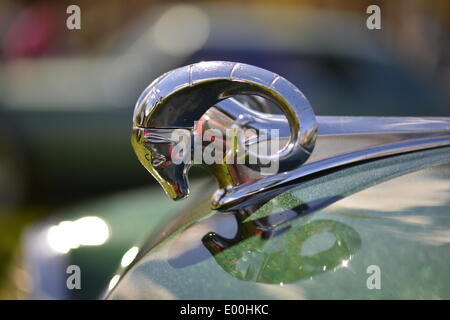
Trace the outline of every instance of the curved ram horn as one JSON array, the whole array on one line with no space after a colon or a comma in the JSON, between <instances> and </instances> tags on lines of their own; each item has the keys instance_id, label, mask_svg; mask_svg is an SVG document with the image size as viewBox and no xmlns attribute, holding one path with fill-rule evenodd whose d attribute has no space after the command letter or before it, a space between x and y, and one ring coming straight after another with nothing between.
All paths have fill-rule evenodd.
<instances>
[{"instance_id":1,"label":"curved ram horn","mask_svg":"<svg viewBox=\"0 0 450 320\"><path fill-rule=\"evenodd\" d=\"M133 131L132 142L139 160L159 182L169 196L176 199L186 196L189 191L186 176L190 163L174 163L170 153L175 143L171 138L170 133L177 129L193 132L196 121L202 118L209 109L215 107L227 115L227 105L234 104L234 111L239 110L240 114L234 114L237 118L235 124L240 125L239 119L244 119L251 111L232 97L247 95L259 96L271 101L281 109L287 119L290 135L289 140L276 154L252 154L252 150L245 148L246 156L253 156L263 163L278 161L278 171L282 172L296 168L307 160L315 145L317 126L315 115L307 99L294 85L279 75L257 67L241 63L212 61L194 64L179 68L164 74L151 83L141 95L136 105L133 118ZM229 172L237 169L222 163L219 168L215 164L213 170L221 188L237 185L243 183ZM267 121L268 129L271 121Z\"/></svg>"}]
</instances>

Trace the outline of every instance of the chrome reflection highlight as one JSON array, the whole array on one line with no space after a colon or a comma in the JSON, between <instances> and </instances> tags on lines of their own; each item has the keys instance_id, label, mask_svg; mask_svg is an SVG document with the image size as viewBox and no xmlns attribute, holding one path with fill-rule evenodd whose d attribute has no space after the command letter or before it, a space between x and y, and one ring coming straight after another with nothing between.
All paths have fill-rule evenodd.
<instances>
[{"instance_id":1,"label":"chrome reflection highlight","mask_svg":"<svg viewBox=\"0 0 450 320\"><path fill-rule=\"evenodd\" d=\"M93 216L87 216L74 221L63 221L56 225L49 228L47 232L47 244L56 252L66 254L72 249L75 249L81 246L96 246L104 244L110 238L110 231L107 223L101 218Z\"/></svg>"},{"instance_id":2,"label":"chrome reflection highlight","mask_svg":"<svg viewBox=\"0 0 450 320\"><path fill-rule=\"evenodd\" d=\"M108 290L110 291L115 288L115 287L118 283L121 277L119 274L117 274L113 276L110 281L108 286Z\"/></svg>"},{"instance_id":3,"label":"chrome reflection highlight","mask_svg":"<svg viewBox=\"0 0 450 320\"><path fill-rule=\"evenodd\" d=\"M139 248L135 246L133 246L124 254L121 260L121 267L125 268L126 267L130 265L133 262L137 255L139 251Z\"/></svg>"}]
</instances>

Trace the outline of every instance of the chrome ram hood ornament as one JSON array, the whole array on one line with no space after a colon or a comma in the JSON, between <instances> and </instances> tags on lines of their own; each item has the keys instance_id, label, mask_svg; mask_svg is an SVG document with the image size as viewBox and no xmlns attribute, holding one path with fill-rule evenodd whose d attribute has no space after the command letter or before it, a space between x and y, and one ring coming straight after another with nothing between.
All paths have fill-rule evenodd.
<instances>
[{"instance_id":1,"label":"chrome ram hood ornament","mask_svg":"<svg viewBox=\"0 0 450 320\"><path fill-rule=\"evenodd\" d=\"M298 88L279 75L257 67L241 63L212 61L193 64L173 70L157 78L146 88L137 101L133 117L132 145L140 162L156 179L170 197L176 200L186 197L189 192L187 173L191 165L200 165L209 169L218 182L219 188L212 198L212 208L234 208L263 193L315 172L358 161L398 153L450 144L450 121L446 118L382 118L360 117L316 117L308 101ZM282 114L273 114L274 106L278 107Z\"/></svg>"}]
</instances>

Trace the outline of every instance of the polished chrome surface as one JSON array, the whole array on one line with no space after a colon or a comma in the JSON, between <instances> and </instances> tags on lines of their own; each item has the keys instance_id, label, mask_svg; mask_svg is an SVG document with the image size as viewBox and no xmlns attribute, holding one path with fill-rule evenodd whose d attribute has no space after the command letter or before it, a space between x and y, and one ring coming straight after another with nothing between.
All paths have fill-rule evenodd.
<instances>
[{"instance_id":1,"label":"polished chrome surface","mask_svg":"<svg viewBox=\"0 0 450 320\"><path fill-rule=\"evenodd\" d=\"M212 198L212 208L237 208L246 205L257 196L268 195L268 191L315 173L355 162L417 150L450 145L450 118L370 117L316 117L304 95L294 86L282 77L263 69L243 64L227 62L203 62L174 70L159 77L143 92L135 107L132 143L140 161L158 181L170 197L177 199L185 197L189 191L186 173L194 161L175 165L170 152L176 143L170 137L176 129L188 130L193 141L211 128L225 134L228 129L234 128L243 132L251 128L255 134L246 135L242 140L238 139L238 149L245 150L245 157L251 156L250 146L278 138L281 144L277 152L264 156L257 154L258 164L218 163L194 163L206 166L219 182L219 188ZM279 169L275 174L265 175L262 164L274 158L279 159ZM285 115L273 114L271 104L278 106ZM278 137L272 136L270 129L278 129ZM221 144L224 149L228 141L214 141ZM236 151L231 157L237 158ZM202 149L207 146L202 142Z\"/></svg>"},{"instance_id":2,"label":"polished chrome surface","mask_svg":"<svg viewBox=\"0 0 450 320\"><path fill-rule=\"evenodd\" d=\"M226 129L220 121L209 120L208 110L215 105L220 105L219 109L228 111L222 113L223 121L230 120L233 127L241 131L255 121L249 108L234 101L220 102L238 95L254 95L266 98L276 104L285 115L290 134L287 142L275 154L255 155L247 145L252 142L239 139L237 148L244 150L246 158L253 156L259 160L252 168L228 163L218 163L208 166L219 182L219 194L223 195L228 190L245 182L252 181L260 178L260 163L276 160L281 171L292 170L306 161L314 147L317 129L315 116L308 101L297 88L281 76L263 69L241 63L225 62L202 62L170 71L152 82L139 98L134 112L132 142L139 160L158 181L170 197L177 199L187 196L189 189L186 175L190 163L175 164L171 156L171 151L175 144L170 138L173 131L179 129L189 130L194 136L213 126L217 129ZM259 117L262 126L270 126L271 120ZM198 128L194 127L198 120ZM231 156L237 158L236 153Z\"/></svg>"}]
</instances>

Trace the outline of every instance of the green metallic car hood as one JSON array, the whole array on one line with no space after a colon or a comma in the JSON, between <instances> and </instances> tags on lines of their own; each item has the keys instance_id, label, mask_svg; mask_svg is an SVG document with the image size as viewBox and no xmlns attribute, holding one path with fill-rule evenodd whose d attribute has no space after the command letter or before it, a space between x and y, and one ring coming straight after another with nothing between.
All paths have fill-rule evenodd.
<instances>
[{"instance_id":1,"label":"green metallic car hood","mask_svg":"<svg viewBox=\"0 0 450 320\"><path fill-rule=\"evenodd\" d=\"M218 212L209 210L208 199L190 201L167 228L150 238L130 267L119 270L110 286L109 298L118 299L374 299L431 299L450 298L450 270L447 265L450 258L450 148L441 148L380 159L323 173L284 190L267 202L262 202L239 212ZM369 285L374 267L379 271L379 289Z\"/></svg>"}]
</instances>

